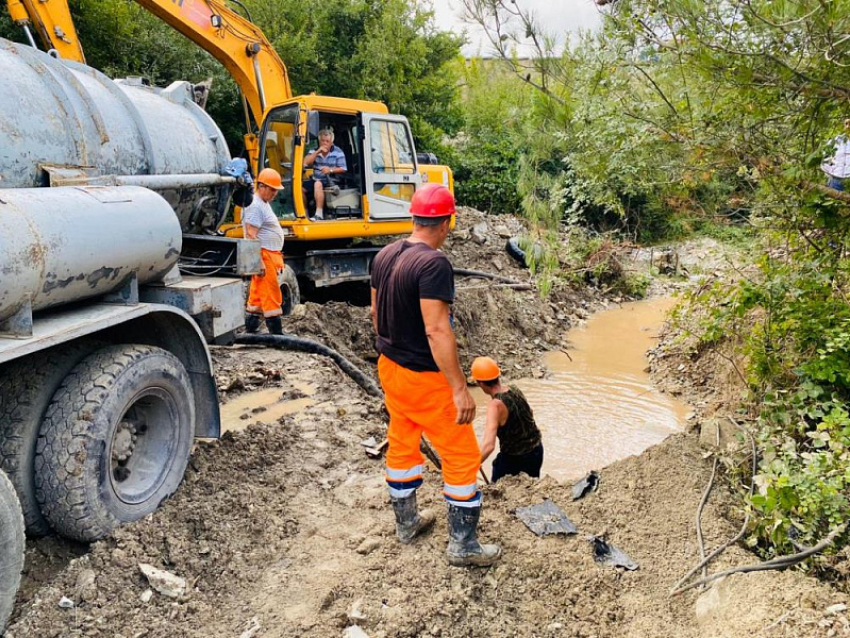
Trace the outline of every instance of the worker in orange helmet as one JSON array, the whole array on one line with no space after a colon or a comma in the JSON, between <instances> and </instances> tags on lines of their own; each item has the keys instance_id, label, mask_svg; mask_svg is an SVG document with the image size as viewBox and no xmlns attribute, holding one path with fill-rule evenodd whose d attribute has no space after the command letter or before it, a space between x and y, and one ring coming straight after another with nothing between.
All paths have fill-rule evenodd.
<instances>
[{"instance_id":1,"label":"worker in orange helmet","mask_svg":"<svg viewBox=\"0 0 850 638\"><path fill-rule=\"evenodd\" d=\"M270 204L283 188L280 174L272 168L264 168L257 177L257 187L252 203L242 211L242 221L245 238L260 240L263 271L252 277L246 308L245 330L250 333L257 332L264 318L270 334L282 334L282 296L277 277L283 270L284 266L282 250L284 242L284 235L279 220L273 211Z\"/></svg>"},{"instance_id":2,"label":"worker in orange helmet","mask_svg":"<svg viewBox=\"0 0 850 638\"><path fill-rule=\"evenodd\" d=\"M481 448L481 459L482 463L492 454L498 436L500 451L492 465L492 482L504 476L525 473L532 477L539 477L544 453L540 431L534 419L533 412L522 392L515 386L505 386L501 380L501 371L496 361L489 357L477 357L472 364L472 375L477 384L491 399L487 409L485 430Z\"/></svg>"},{"instance_id":3,"label":"worker in orange helmet","mask_svg":"<svg viewBox=\"0 0 850 638\"><path fill-rule=\"evenodd\" d=\"M448 504L449 542L447 550L449 563L457 566L494 564L502 554L499 545L481 545L476 538L482 499L476 479L480 466L480 452L471 423L475 415L475 403L466 386L466 379L459 363L457 345L452 327L451 305L454 299L453 269L447 257L439 250L446 240L455 210L454 197L448 189L439 184L428 184L415 191L410 209L414 224L411 236L388 245L378 254L373 263L371 286L373 326L377 335L378 371L390 417L386 463L386 478L395 515L397 536L402 543L408 543L433 525L436 515L428 509L419 513L415 491L422 484L424 459L420 451L420 441L424 432L442 458L443 493Z\"/></svg>"}]
</instances>

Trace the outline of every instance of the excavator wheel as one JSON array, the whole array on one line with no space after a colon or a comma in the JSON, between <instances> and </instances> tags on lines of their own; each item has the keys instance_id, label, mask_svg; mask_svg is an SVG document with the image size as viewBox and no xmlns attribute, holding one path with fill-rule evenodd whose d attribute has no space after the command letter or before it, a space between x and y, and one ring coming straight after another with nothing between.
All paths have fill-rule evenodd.
<instances>
[{"instance_id":1,"label":"excavator wheel","mask_svg":"<svg viewBox=\"0 0 850 638\"><path fill-rule=\"evenodd\" d=\"M290 266L285 265L283 270L278 277L278 282L280 286L283 299L282 308L284 316L291 314L294 309L300 302L300 289L298 280L294 271Z\"/></svg>"}]
</instances>

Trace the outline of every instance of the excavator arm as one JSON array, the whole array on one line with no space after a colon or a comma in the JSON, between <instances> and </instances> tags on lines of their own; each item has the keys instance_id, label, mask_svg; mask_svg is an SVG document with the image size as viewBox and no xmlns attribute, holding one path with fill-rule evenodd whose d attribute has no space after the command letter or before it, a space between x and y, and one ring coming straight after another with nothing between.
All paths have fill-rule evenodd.
<instances>
[{"instance_id":1,"label":"excavator arm","mask_svg":"<svg viewBox=\"0 0 850 638\"><path fill-rule=\"evenodd\" d=\"M45 3L41 0L7 0L7 5L10 15L14 22L24 29L32 47L36 46L30 28L34 28L47 49L55 50L59 57L85 63L85 57L76 32L66 0L49 0Z\"/></svg>"},{"instance_id":2,"label":"excavator arm","mask_svg":"<svg viewBox=\"0 0 850 638\"><path fill-rule=\"evenodd\" d=\"M292 94L286 67L261 30L249 20L239 15L219 0L135 0L139 5L188 38L213 56L227 69L241 90L256 122L261 124L268 109L291 98ZM12 19L25 29L33 45L30 25L34 28L48 49L55 49L60 58L86 63L70 11L67 0L6 0Z\"/></svg>"}]
</instances>

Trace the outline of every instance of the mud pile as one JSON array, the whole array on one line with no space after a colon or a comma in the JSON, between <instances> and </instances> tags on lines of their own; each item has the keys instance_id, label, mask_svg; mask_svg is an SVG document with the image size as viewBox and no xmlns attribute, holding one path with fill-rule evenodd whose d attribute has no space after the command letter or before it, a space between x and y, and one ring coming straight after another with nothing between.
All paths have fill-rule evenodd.
<instances>
[{"instance_id":1,"label":"mud pile","mask_svg":"<svg viewBox=\"0 0 850 638\"><path fill-rule=\"evenodd\" d=\"M370 638L516 636L525 637L690 636L825 636L842 626L843 614L831 615L824 610L846 600L794 573L729 579L713 600L705 597L695 613L696 592L669 600L667 590L697 559L691 518L710 470L691 437L677 436L643 454L603 469L600 490L579 501L571 502L570 487L545 479L512 478L484 489L485 508L480 531L482 538L503 544L504 560L494 569L455 569L444 560L446 528L438 475L430 470L420 494L422 504L440 512L435 530L411 546L397 545L380 462L365 457L361 440L384 435L377 404L324 360L308 355L262 351L268 369L310 371L310 382L322 381L315 405L296 415L197 447L183 487L157 513L92 546L90 554L76 560L21 604L7 636L189 637L230 636L318 637L342 636L347 627L358 625ZM548 498L560 505L580 530L577 536L537 538L516 519L514 510ZM586 534L602 534L640 563L637 572L624 572L595 564ZM173 599L153 591L137 565L146 562L187 580L188 593ZM723 498L713 498L705 510L703 526L709 547L733 533ZM748 560L743 550L731 550L718 567ZM62 595L75 601L73 610L57 606ZM253 358L261 352L245 349L243 356ZM286 390L286 380L268 382Z\"/></svg>"},{"instance_id":2,"label":"mud pile","mask_svg":"<svg viewBox=\"0 0 850 638\"><path fill-rule=\"evenodd\" d=\"M571 487L548 479L509 478L484 490L481 540L502 543L504 559L492 569L455 569L445 561L446 527L439 475L430 467L419 503L440 513L434 531L409 547L397 544L381 462L365 456L363 440L385 438L379 404L328 361L313 355L243 347L213 349L217 378L224 403L258 388L292 397L305 383L314 389L306 409L196 447L183 486L157 513L122 529L51 575L38 570L39 554L50 556L54 566L73 555L56 556L50 539L30 544L27 579L7 637L199 638L338 637L355 625L369 638L598 637L749 638L753 636L848 636L847 597L794 572L734 576L707 590L669 599L668 589L699 560L692 519L711 469L694 436L677 435L639 455L602 469L600 489L578 501L571 501ZM536 353L556 346L567 328L600 302L570 291L556 291L555 301L542 302L536 293L459 280L456 316L464 360L485 351L522 376L539 369ZM289 331L316 337L368 366L374 359L367 308L337 304L309 304L286 324ZM580 530L572 537L537 538L515 517L515 509L548 499L557 503ZM705 508L702 526L709 549L733 535L741 521L722 485L717 486ZM462 232L449 248L457 267L483 268L487 261L503 256L499 244L463 239ZM638 571L624 572L595 563L588 536L601 534L639 563ZM153 590L138 566L144 562L186 580L187 593L171 598ZM756 562L743 548L731 548L711 570ZM485 257L458 264L465 250ZM524 275L504 260L502 274ZM73 609L59 608L63 595L75 603Z\"/></svg>"},{"instance_id":3,"label":"mud pile","mask_svg":"<svg viewBox=\"0 0 850 638\"><path fill-rule=\"evenodd\" d=\"M522 223L516 218L508 216L493 217L469 208L461 208L457 218L457 225L443 248L455 268L485 272L529 285L530 290L516 290L496 281L465 276L456 277L455 327L462 364L467 371L476 355L494 356L511 376L542 376L544 372L539 360L541 353L567 347L563 337L568 329L605 304L588 291L572 289L560 283L547 299L542 299L528 270L508 255L505 249L506 240L522 232ZM376 360L369 308L332 300L323 304L305 302L291 316L284 318L284 330L299 336L313 338L335 349L359 365L374 366Z\"/></svg>"}]
</instances>

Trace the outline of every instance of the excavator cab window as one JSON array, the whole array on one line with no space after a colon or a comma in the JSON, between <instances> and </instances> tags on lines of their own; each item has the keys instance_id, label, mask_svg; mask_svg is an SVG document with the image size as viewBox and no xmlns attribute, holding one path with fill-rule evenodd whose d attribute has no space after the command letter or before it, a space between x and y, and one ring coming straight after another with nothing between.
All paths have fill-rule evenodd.
<instances>
[{"instance_id":1,"label":"excavator cab window","mask_svg":"<svg viewBox=\"0 0 850 638\"><path fill-rule=\"evenodd\" d=\"M357 219L363 217L361 202L364 187L362 171L361 128L360 118L356 115L311 111L308 115L307 137L304 149L305 156L318 148L319 141L318 134L320 130L331 129L334 134L334 144L345 154L347 169L346 173L334 176L335 189L325 189L326 202L324 214L326 219ZM307 192L308 217L313 212L315 204ZM313 171L308 166L304 173L305 180Z\"/></svg>"},{"instance_id":2,"label":"excavator cab window","mask_svg":"<svg viewBox=\"0 0 850 638\"><path fill-rule=\"evenodd\" d=\"M260 166L274 168L281 174L284 187L283 192L272 202L272 208L278 217L284 219L295 219L295 212L293 190L293 160L297 147L295 141L298 129L299 106L295 104L274 109L267 117L262 136L260 154Z\"/></svg>"}]
</instances>

